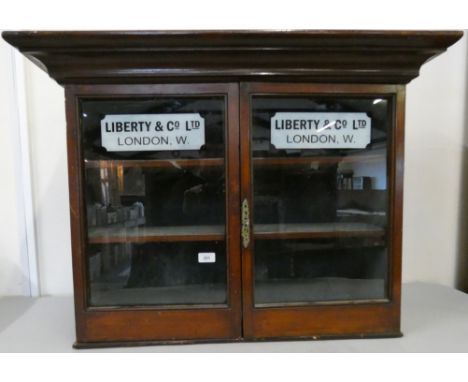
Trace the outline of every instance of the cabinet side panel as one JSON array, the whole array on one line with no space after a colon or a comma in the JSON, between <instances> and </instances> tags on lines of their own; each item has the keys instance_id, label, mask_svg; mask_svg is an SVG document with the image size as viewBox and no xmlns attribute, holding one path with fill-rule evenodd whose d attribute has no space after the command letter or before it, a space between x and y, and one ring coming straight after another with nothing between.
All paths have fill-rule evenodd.
<instances>
[{"instance_id":1,"label":"cabinet side panel","mask_svg":"<svg viewBox=\"0 0 468 382\"><path fill-rule=\"evenodd\" d=\"M69 184L70 212L72 251L73 278L77 342L85 334L85 325L84 314L86 303L85 271L82 253L85 253L84 240L84 217L80 211L84 210L82 190L81 141L80 141L78 108L76 96L72 86L65 86L65 99L67 131L68 172Z\"/></svg>"},{"instance_id":2,"label":"cabinet side panel","mask_svg":"<svg viewBox=\"0 0 468 382\"><path fill-rule=\"evenodd\" d=\"M393 313L395 317L400 317L401 297L402 249L402 231L403 209L403 189L404 167L404 130L405 108L405 87L400 85L396 94L395 105L392 156L390 162L392 167L391 172L391 179L393 179L390 211L392 211L392 247L391 276L392 281L391 286L390 295L395 307L398 311Z\"/></svg>"}]
</instances>

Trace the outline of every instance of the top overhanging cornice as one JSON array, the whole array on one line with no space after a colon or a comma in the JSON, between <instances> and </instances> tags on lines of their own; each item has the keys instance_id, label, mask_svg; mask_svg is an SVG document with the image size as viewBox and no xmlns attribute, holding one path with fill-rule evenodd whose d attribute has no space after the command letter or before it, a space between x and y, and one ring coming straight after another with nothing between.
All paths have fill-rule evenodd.
<instances>
[{"instance_id":1,"label":"top overhanging cornice","mask_svg":"<svg viewBox=\"0 0 468 382\"><path fill-rule=\"evenodd\" d=\"M3 33L3 38L46 72L60 84L92 84L245 81L294 81L309 82L406 84L418 75L420 67L426 62L440 54L462 37L463 32L457 31L118 31L80 32L17 31Z\"/></svg>"}]
</instances>

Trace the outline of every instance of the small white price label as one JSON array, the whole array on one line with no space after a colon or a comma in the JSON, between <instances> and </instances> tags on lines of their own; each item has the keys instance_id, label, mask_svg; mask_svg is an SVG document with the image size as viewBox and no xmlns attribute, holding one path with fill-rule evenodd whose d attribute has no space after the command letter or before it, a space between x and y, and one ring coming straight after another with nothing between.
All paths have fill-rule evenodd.
<instances>
[{"instance_id":1,"label":"small white price label","mask_svg":"<svg viewBox=\"0 0 468 382\"><path fill-rule=\"evenodd\" d=\"M214 252L202 252L198 253L198 262L201 263L215 263L216 259L216 256Z\"/></svg>"}]
</instances>

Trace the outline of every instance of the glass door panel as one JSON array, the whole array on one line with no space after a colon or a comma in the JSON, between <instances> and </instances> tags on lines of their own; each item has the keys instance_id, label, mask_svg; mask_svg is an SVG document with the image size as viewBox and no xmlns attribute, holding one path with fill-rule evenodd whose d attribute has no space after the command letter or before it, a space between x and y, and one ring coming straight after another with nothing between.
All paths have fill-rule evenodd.
<instances>
[{"instance_id":1,"label":"glass door panel","mask_svg":"<svg viewBox=\"0 0 468 382\"><path fill-rule=\"evenodd\" d=\"M226 97L222 96L169 96L111 99L82 99L80 104L84 169L87 235L88 302L90 306L181 305L227 304L226 189L225 153L226 149Z\"/></svg>"},{"instance_id":2,"label":"glass door panel","mask_svg":"<svg viewBox=\"0 0 468 382\"><path fill-rule=\"evenodd\" d=\"M254 306L261 306L368 300L385 300L388 296L388 273L389 268L387 235L388 219L388 190L387 147L391 122L391 106L388 98L355 96L255 95L250 98L251 116L251 148L253 223Z\"/></svg>"}]
</instances>

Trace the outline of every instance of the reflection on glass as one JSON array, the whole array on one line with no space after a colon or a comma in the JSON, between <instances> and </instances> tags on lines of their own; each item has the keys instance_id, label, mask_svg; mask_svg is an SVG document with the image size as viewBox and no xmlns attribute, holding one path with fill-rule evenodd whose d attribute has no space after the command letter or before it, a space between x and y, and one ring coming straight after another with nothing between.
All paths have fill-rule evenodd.
<instances>
[{"instance_id":1,"label":"reflection on glass","mask_svg":"<svg viewBox=\"0 0 468 382\"><path fill-rule=\"evenodd\" d=\"M81 105L82 113L82 133L85 168L85 197L87 209L88 244L89 300L91 306L208 304L226 304L225 191L224 158L224 109L225 101L223 97L193 97L169 98L157 98L134 100L83 100ZM100 122L106 115L119 114L161 114L165 113L199 113L205 121L205 143L200 150L115 152L107 151L101 144ZM199 253L211 253L215 262L199 261Z\"/></svg>"},{"instance_id":2,"label":"reflection on glass","mask_svg":"<svg viewBox=\"0 0 468 382\"><path fill-rule=\"evenodd\" d=\"M255 299L255 305L269 304L302 303L385 299L387 295L387 276L388 270L387 247L388 198L387 187L387 144L388 138L390 101L382 98L376 103L374 98L283 96L253 96L252 101L252 139L254 215ZM371 119L371 142L365 148L355 149L346 148L280 149L271 144L271 119L276 113L310 113L365 113Z\"/></svg>"},{"instance_id":3,"label":"reflection on glass","mask_svg":"<svg viewBox=\"0 0 468 382\"><path fill-rule=\"evenodd\" d=\"M380 239L360 239L314 239L256 240L255 247L255 264L256 276L255 299L257 304L300 303L327 301L345 301L367 299L384 299L387 279L387 259L385 242Z\"/></svg>"},{"instance_id":4,"label":"reflection on glass","mask_svg":"<svg viewBox=\"0 0 468 382\"><path fill-rule=\"evenodd\" d=\"M224 241L210 241L208 242L176 242L137 244L136 243L91 245L90 250L89 268L90 280L90 305L95 306L146 305L203 304L221 304L226 302L226 259ZM216 252L216 263L198 263L198 254L200 253Z\"/></svg>"}]
</instances>

